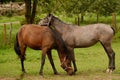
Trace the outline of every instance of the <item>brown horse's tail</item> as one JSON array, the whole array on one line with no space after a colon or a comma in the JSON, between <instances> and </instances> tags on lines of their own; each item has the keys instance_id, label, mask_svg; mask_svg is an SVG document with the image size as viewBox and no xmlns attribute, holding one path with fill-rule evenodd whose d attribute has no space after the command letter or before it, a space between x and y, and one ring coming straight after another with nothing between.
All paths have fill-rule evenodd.
<instances>
[{"instance_id":1,"label":"brown horse's tail","mask_svg":"<svg viewBox=\"0 0 120 80\"><path fill-rule=\"evenodd\" d=\"M16 35L16 40L14 44L14 49L17 55L20 57L21 53L18 41L18 32Z\"/></svg>"}]
</instances>

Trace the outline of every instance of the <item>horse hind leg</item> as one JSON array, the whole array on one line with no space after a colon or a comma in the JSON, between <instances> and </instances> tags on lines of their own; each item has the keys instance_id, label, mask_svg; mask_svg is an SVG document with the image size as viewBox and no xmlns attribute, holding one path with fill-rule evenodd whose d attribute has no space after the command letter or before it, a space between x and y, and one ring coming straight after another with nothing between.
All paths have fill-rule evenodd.
<instances>
[{"instance_id":1,"label":"horse hind leg","mask_svg":"<svg viewBox=\"0 0 120 80\"><path fill-rule=\"evenodd\" d=\"M101 41L101 43L103 46L108 56L109 60L109 64L108 68L106 72L111 73L112 73L112 72L115 68L115 54L111 46L111 43L102 43Z\"/></svg>"},{"instance_id":2,"label":"horse hind leg","mask_svg":"<svg viewBox=\"0 0 120 80\"><path fill-rule=\"evenodd\" d=\"M25 58L25 54L26 48L25 46L23 47L21 47L21 53L20 57L21 61L22 72L25 73L24 62Z\"/></svg>"},{"instance_id":3,"label":"horse hind leg","mask_svg":"<svg viewBox=\"0 0 120 80\"><path fill-rule=\"evenodd\" d=\"M25 57L25 53L26 47L21 41L19 45L18 35L16 35L16 41L14 45L14 49L16 53L19 57L21 59L21 63L22 71L25 72L24 63Z\"/></svg>"}]
</instances>

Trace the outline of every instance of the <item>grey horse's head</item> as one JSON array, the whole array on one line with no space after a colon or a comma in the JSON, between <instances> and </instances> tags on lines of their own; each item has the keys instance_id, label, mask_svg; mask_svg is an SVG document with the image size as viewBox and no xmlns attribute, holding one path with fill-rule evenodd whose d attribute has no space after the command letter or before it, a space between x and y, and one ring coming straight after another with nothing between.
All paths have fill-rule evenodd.
<instances>
[{"instance_id":1,"label":"grey horse's head","mask_svg":"<svg viewBox=\"0 0 120 80\"><path fill-rule=\"evenodd\" d=\"M52 19L53 15L52 14L48 14L46 17L39 21L41 22L37 23L42 26L50 26Z\"/></svg>"}]
</instances>

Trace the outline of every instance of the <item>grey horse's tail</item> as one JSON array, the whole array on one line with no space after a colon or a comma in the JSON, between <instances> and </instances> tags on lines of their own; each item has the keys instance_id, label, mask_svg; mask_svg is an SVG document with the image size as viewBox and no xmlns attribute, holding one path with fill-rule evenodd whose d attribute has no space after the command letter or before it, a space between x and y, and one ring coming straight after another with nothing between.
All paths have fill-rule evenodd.
<instances>
[{"instance_id":1,"label":"grey horse's tail","mask_svg":"<svg viewBox=\"0 0 120 80\"><path fill-rule=\"evenodd\" d=\"M111 27L112 31L113 29L113 33L115 36L116 31L114 27Z\"/></svg>"}]
</instances>

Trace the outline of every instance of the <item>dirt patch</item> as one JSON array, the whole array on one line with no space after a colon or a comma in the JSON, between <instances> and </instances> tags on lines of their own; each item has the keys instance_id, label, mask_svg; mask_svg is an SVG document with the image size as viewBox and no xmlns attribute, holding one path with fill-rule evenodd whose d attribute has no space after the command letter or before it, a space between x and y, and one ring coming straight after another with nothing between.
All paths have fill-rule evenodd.
<instances>
[{"instance_id":1,"label":"dirt patch","mask_svg":"<svg viewBox=\"0 0 120 80\"><path fill-rule=\"evenodd\" d=\"M16 80L16 78L0 78L0 80Z\"/></svg>"},{"instance_id":2,"label":"dirt patch","mask_svg":"<svg viewBox=\"0 0 120 80\"><path fill-rule=\"evenodd\" d=\"M45 76L45 77L37 75L38 76L25 75L24 77L12 78L6 78L4 77L0 78L0 80L120 80L120 76L105 76L99 75L95 76L97 75L87 76L77 75L73 76L61 75L57 76L51 75L52 76L48 75L50 76Z\"/></svg>"}]
</instances>

